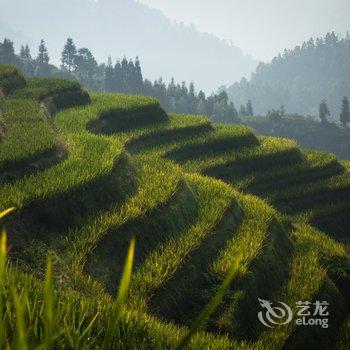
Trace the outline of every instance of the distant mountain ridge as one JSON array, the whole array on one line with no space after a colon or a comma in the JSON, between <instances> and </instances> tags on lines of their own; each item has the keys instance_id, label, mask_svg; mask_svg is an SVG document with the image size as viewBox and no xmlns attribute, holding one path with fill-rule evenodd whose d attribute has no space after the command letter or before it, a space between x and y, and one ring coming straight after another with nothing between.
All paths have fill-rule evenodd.
<instances>
[{"instance_id":1,"label":"distant mountain ridge","mask_svg":"<svg viewBox=\"0 0 350 350\"><path fill-rule=\"evenodd\" d=\"M194 81L199 88L211 92L218 86L239 80L244 76L248 76L256 67L256 63L251 57L244 54L241 49L226 43L212 35L201 33L192 26L187 26L172 22L159 11L132 0L101 0L97 2L93 0L35 0L31 1L21 0L0 0L1 15L0 20L10 25L14 30L23 32L29 37L38 41L43 37L47 42L49 50L56 64L64 43L68 36L73 38L80 47L84 46L92 49L97 59L104 62L109 54L114 60L123 56L132 57L139 56L143 63L146 76L152 79L162 77L167 80L174 76L176 80Z\"/></svg>"}]
</instances>

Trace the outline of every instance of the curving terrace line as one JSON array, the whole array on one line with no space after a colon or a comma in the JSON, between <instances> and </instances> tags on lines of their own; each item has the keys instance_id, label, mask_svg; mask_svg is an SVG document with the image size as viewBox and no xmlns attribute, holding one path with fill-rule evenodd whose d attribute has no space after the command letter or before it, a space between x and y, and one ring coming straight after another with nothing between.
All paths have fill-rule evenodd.
<instances>
[{"instance_id":1,"label":"curving terrace line","mask_svg":"<svg viewBox=\"0 0 350 350\"><path fill-rule=\"evenodd\" d=\"M332 311L339 325L345 320L347 309L339 296L342 286L333 287L333 280L328 277L323 259L347 255L331 239L307 226L296 227L282 220L280 214L255 197L238 193L227 184L209 177L196 174L185 174L183 169L210 169L213 173L227 176L227 182L238 177L243 179L263 170L267 171L276 164L289 167L296 163L307 165L306 157L292 144L271 153L267 150L262 157L254 156L266 141L255 139L248 133L221 136L227 132L215 129L203 120L198 123L182 118L181 127L176 127L176 117L166 117L153 99L109 94L93 95L91 104L60 111L55 118L55 126L64 135L69 151L68 158L51 168L8 185L0 189L1 198L8 198L1 205L17 204L20 208L21 222L27 222L30 229L48 224L46 231L52 233L59 243L48 240L48 244L61 244L61 256L69 268L72 278L78 278L85 271L101 282L110 292L114 291L116 279L120 273L120 265L131 234L136 234L139 248L136 258L136 270L132 279L129 306L181 324L185 323L184 316L189 309L197 313L213 294L235 257L241 254L240 272L230 294L209 322L207 329L228 334L235 339L256 340L251 345L263 344L267 347L277 347L276 341L282 339L286 346L296 346L301 336L291 325L270 332L258 327L256 321L257 304L256 297L273 295L292 304L301 298L305 300L321 297L326 293L332 301L341 300ZM333 343L335 335L330 332L325 338L313 336L311 346ZM312 180L317 171L306 167L305 174L299 176ZM275 177L282 189L288 178L279 173ZM182 168L166 155L175 154L180 163L187 159ZM192 300L203 293L205 298L199 298L196 306L185 298L190 294ZM330 170L338 169L337 164L330 163ZM221 141L225 140L225 150L220 150ZM274 180L270 178L266 182L267 188ZM47 236L38 237L45 242ZM94 202L92 207L83 205ZM41 212L42 217L33 215ZM63 223L61 217L68 218Z\"/></svg>"}]
</instances>

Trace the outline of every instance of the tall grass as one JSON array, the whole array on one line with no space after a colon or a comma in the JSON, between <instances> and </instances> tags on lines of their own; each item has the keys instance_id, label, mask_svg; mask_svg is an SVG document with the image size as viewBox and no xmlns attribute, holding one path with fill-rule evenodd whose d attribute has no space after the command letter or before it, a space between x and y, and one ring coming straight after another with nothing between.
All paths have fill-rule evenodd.
<instances>
[{"instance_id":1,"label":"tall grass","mask_svg":"<svg viewBox=\"0 0 350 350\"><path fill-rule=\"evenodd\" d=\"M7 248L6 239L6 233L4 229L1 231L0 244L0 348L4 349L6 345L6 335L4 321L4 315L5 309L4 311L5 303L5 297L4 293L5 287L5 282L6 260L6 246ZM6 216L4 215L6 214L2 213L2 217Z\"/></svg>"},{"instance_id":2,"label":"tall grass","mask_svg":"<svg viewBox=\"0 0 350 350\"><path fill-rule=\"evenodd\" d=\"M7 343L6 334L5 323L4 325L5 304L6 297L5 294L5 283L6 271L7 259L6 261L7 253L7 237L5 229L2 224L1 220L9 214L14 211L14 208L10 208L1 212L0 213L0 235L1 233L0 240L0 348L5 348ZM19 304L19 314L21 307Z\"/></svg>"},{"instance_id":3,"label":"tall grass","mask_svg":"<svg viewBox=\"0 0 350 350\"><path fill-rule=\"evenodd\" d=\"M97 312L85 328L82 326L87 315L86 310L79 322L77 329L71 329L72 324L60 324L56 321L61 317L65 320L76 316L72 307L74 300L67 299L61 300L69 303L67 308L61 309L54 291L54 282L52 268L52 257L48 256L44 283L42 283L43 302L41 307L41 296L35 293L33 301L30 288L26 283L22 286L20 294L15 286L11 285L11 300L7 299L5 307L5 297L9 294L7 289L9 284L14 283L7 279L7 275L12 273L11 268L7 266L7 254L6 233L4 229L0 239L0 348L5 348L10 344L12 349L25 350L29 348L28 338L28 329L34 332L40 343L36 345L38 349L53 349L56 345L54 341L65 335L78 331L77 337L70 337L73 347L78 349L83 345L82 341L87 334L91 333L93 325L97 318L101 317ZM129 288L135 251L135 238L132 238L127 254L117 296L114 303L111 306L111 316L102 342L103 348L108 349L113 348L114 341L118 329L118 325L125 311L125 304ZM15 319L15 328L14 333L9 327L8 321ZM41 336L40 326L42 318L44 331ZM0 217L4 217L11 211L1 212ZM27 325L26 316L28 312L30 325ZM7 335L13 333L13 340L7 338ZM85 304L79 303L81 308Z\"/></svg>"},{"instance_id":4,"label":"tall grass","mask_svg":"<svg viewBox=\"0 0 350 350\"><path fill-rule=\"evenodd\" d=\"M44 309L45 331L45 344L47 349L51 349L53 347L54 337L54 304L53 306L54 300L54 291L52 269L52 258L50 254L47 260L45 277L43 298L44 302Z\"/></svg>"},{"instance_id":5,"label":"tall grass","mask_svg":"<svg viewBox=\"0 0 350 350\"><path fill-rule=\"evenodd\" d=\"M220 303L228 290L231 286L234 279L239 273L239 265L243 256L239 255L235 257L235 258L227 274L227 275L214 296L210 302L206 306L199 315L195 321L186 335L181 339L179 343L176 347L176 350L181 350L185 348L189 344L191 339L196 332L204 325L212 313L213 313Z\"/></svg>"},{"instance_id":6,"label":"tall grass","mask_svg":"<svg viewBox=\"0 0 350 350\"><path fill-rule=\"evenodd\" d=\"M129 249L125 261L124 268L119 286L119 291L116 299L112 307L113 311L112 310L113 314L107 329L107 334L103 344L103 348L107 350L111 348L112 344L112 340L115 333L115 330L124 310L126 300L130 282L134 257L135 249L135 237L133 237L130 243Z\"/></svg>"},{"instance_id":7,"label":"tall grass","mask_svg":"<svg viewBox=\"0 0 350 350\"><path fill-rule=\"evenodd\" d=\"M13 343L13 348L16 350L27 350L28 348L26 332L25 320L24 311L24 303L23 299L19 297L15 288L16 287L12 287L12 295L15 312L16 324L16 330L15 337Z\"/></svg>"}]
</instances>

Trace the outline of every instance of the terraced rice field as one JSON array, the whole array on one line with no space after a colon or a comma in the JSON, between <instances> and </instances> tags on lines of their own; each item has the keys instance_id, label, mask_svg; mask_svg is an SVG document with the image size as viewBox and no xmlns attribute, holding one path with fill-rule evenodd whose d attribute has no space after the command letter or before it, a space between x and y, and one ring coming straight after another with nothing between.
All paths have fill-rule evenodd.
<instances>
[{"instance_id":1,"label":"terraced rice field","mask_svg":"<svg viewBox=\"0 0 350 350\"><path fill-rule=\"evenodd\" d=\"M1 85L9 77L0 70L0 87L12 85L1 100L4 129L0 145L0 212L14 206L16 210L4 219L7 230L10 263L3 274L0 261L0 329L0 348L4 345L55 348L171 349L176 347L206 305L212 300L230 271L234 268L234 278L219 305L187 345L194 349L348 349L350 345L350 312L349 209L349 164L327 153L301 150L293 140L256 136L249 128L238 125L217 126L201 116L167 115L154 98L113 94L87 94L78 84L56 80L33 79L16 85L18 77ZM261 308L258 299L282 301L295 308L296 301L329 301L329 328L299 327L292 322L270 329L260 323L257 316ZM119 284L130 240L135 235L136 250L125 311L110 335L109 326L117 307L114 295L123 285ZM48 272L44 275L46 258L49 253L53 266L54 288Z\"/></svg>"}]
</instances>

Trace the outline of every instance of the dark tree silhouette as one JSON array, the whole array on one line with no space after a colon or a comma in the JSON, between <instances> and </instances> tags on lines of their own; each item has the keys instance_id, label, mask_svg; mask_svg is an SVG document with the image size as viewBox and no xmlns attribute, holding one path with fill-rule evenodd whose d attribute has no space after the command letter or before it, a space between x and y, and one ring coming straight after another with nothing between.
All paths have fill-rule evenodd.
<instances>
[{"instance_id":1,"label":"dark tree silhouette","mask_svg":"<svg viewBox=\"0 0 350 350\"><path fill-rule=\"evenodd\" d=\"M254 115L253 108L251 100L248 100L246 107L246 111L245 109L247 115L249 116L253 116Z\"/></svg>"},{"instance_id":2,"label":"dark tree silhouette","mask_svg":"<svg viewBox=\"0 0 350 350\"><path fill-rule=\"evenodd\" d=\"M42 39L39 46L39 50L38 55L36 59L36 68L35 75L43 77L50 76L51 74L51 70L49 64L49 57L47 48L44 40Z\"/></svg>"},{"instance_id":3,"label":"dark tree silhouette","mask_svg":"<svg viewBox=\"0 0 350 350\"><path fill-rule=\"evenodd\" d=\"M68 38L62 52L61 62L63 70L64 69L66 69L70 72L74 69L75 65L75 61L77 53L77 50L72 38Z\"/></svg>"},{"instance_id":4,"label":"dark tree silhouette","mask_svg":"<svg viewBox=\"0 0 350 350\"><path fill-rule=\"evenodd\" d=\"M350 121L350 117L349 102L347 97L343 97L342 102L340 117L340 121L343 127L346 127L347 125Z\"/></svg>"},{"instance_id":5,"label":"dark tree silhouette","mask_svg":"<svg viewBox=\"0 0 350 350\"><path fill-rule=\"evenodd\" d=\"M0 61L6 64L17 64L18 62L17 58L15 54L14 45L14 43L8 39L5 38L3 42L4 43L0 43Z\"/></svg>"},{"instance_id":6,"label":"dark tree silhouette","mask_svg":"<svg viewBox=\"0 0 350 350\"><path fill-rule=\"evenodd\" d=\"M89 49L85 48L82 48L78 50L74 60L74 65L76 72L80 77L84 78L92 79L97 72L97 69L98 65L94 57Z\"/></svg>"},{"instance_id":7,"label":"dark tree silhouette","mask_svg":"<svg viewBox=\"0 0 350 350\"><path fill-rule=\"evenodd\" d=\"M104 84L105 90L110 92L113 91L114 87L114 70L112 65L112 61L110 57L109 56L107 63L107 65L105 71L105 80Z\"/></svg>"},{"instance_id":8,"label":"dark tree silhouette","mask_svg":"<svg viewBox=\"0 0 350 350\"><path fill-rule=\"evenodd\" d=\"M242 116L246 116L247 114L246 108L242 105L240 106L239 115Z\"/></svg>"},{"instance_id":9,"label":"dark tree silhouette","mask_svg":"<svg viewBox=\"0 0 350 350\"><path fill-rule=\"evenodd\" d=\"M324 99L323 99L320 104L319 107L319 117L322 123L327 123L327 117L331 116L330 115L330 112L327 103L328 102Z\"/></svg>"}]
</instances>

